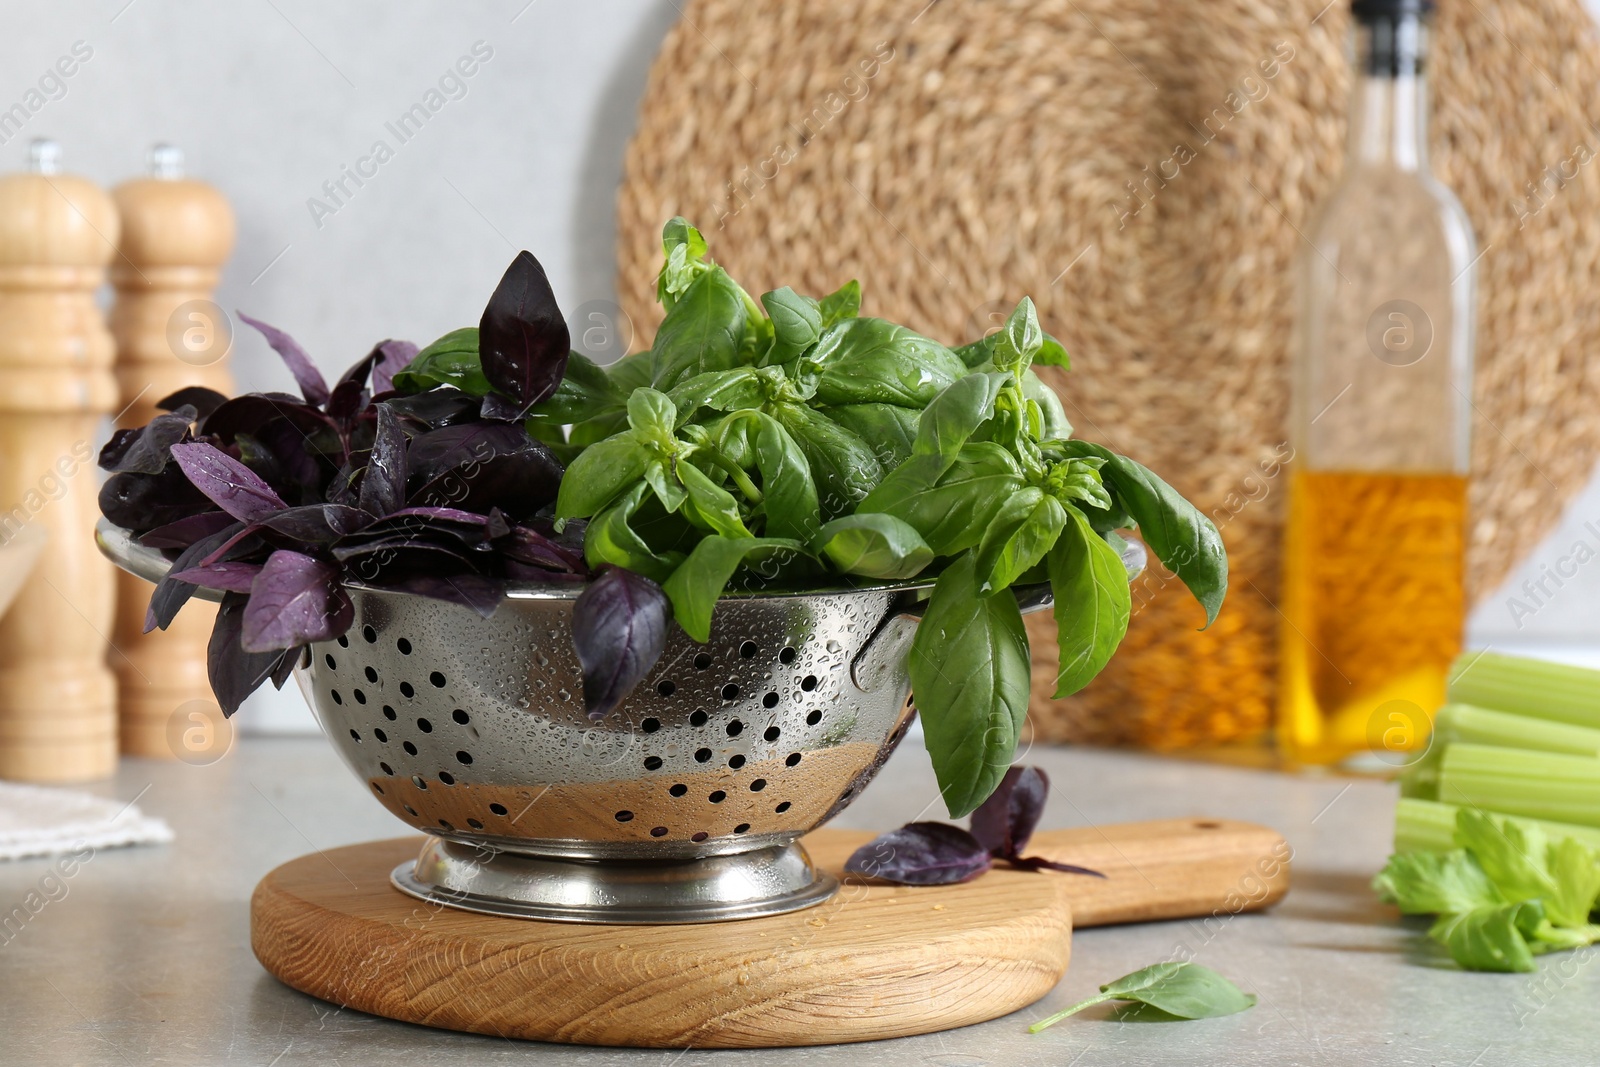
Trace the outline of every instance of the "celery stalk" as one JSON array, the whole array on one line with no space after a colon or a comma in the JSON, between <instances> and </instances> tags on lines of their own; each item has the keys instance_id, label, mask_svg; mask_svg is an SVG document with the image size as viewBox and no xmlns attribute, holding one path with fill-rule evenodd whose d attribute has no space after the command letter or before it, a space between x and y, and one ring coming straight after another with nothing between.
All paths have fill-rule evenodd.
<instances>
[{"instance_id":1,"label":"celery stalk","mask_svg":"<svg viewBox=\"0 0 1600 1067\"><path fill-rule=\"evenodd\" d=\"M1482 745L1457 743L1446 746L1439 767L1439 799L1449 803L1466 804L1497 813L1600 827L1600 759L1586 757Z\"/></svg>"},{"instance_id":2,"label":"celery stalk","mask_svg":"<svg viewBox=\"0 0 1600 1067\"><path fill-rule=\"evenodd\" d=\"M1543 751L1600 758L1600 729L1541 719L1459 703L1445 704L1434 716L1434 746L1459 742Z\"/></svg>"},{"instance_id":3,"label":"celery stalk","mask_svg":"<svg viewBox=\"0 0 1600 1067\"><path fill-rule=\"evenodd\" d=\"M1446 699L1453 703L1462 703L1535 718L1600 729L1600 671L1488 652L1467 652L1452 666Z\"/></svg>"},{"instance_id":4,"label":"celery stalk","mask_svg":"<svg viewBox=\"0 0 1600 1067\"><path fill-rule=\"evenodd\" d=\"M1394 849L1397 853L1420 851L1448 851L1456 847L1454 835L1458 805L1418 799L1402 799L1397 803ZM1593 848L1600 848L1600 828L1512 816L1505 816L1512 821L1527 826L1538 826L1552 842L1565 837L1572 837Z\"/></svg>"}]
</instances>

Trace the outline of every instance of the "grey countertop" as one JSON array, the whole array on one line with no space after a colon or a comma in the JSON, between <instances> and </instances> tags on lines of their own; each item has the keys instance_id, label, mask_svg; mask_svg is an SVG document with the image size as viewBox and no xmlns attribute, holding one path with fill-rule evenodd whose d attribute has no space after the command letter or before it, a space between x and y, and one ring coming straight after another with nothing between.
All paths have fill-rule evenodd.
<instances>
[{"instance_id":1,"label":"grey countertop","mask_svg":"<svg viewBox=\"0 0 1600 1067\"><path fill-rule=\"evenodd\" d=\"M0 940L0 1062L10 1067L39 1064L325 1065L570 1064L856 1064L871 1061L962 1067L1043 1065L1595 1064L1600 1046L1600 972L1583 953L1544 958L1538 975L1463 974L1373 899L1366 883L1387 852L1394 791L1385 783L1306 777L1101 751L1036 748L1026 760L1049 770L1054 786L1044 826L1203 814L1254 820L1280 829L1295 848L1293 889L1273 911L1215 922L1181 921L1079 931L1069 974L1046 1000L1006 1018L941 1034L868 1044L750 1052L648 1051L543 1045L439 1031L343 1010L290 990L262 971L249 949L248 900L255 882L275 865L307 852L405 832L361 788L321 739L250 740L224 761L208 767L125 760L117 779L95 791L130 800L171 821L178 838L172 845L102 851L83 865L16 935ZM1168 956L1181 945L1261 998L1257 1007L1238 1016L1193 1022L1117 1022L1103 1005L1032 1037L1028 1023L1094 992L1096 985ZM837 825L882 829L917 817L935 794L931 771L918 745L906 745ZM48 860L0 863L0 911L10 912L52 869Z\"/></svg>"}]
</instances>

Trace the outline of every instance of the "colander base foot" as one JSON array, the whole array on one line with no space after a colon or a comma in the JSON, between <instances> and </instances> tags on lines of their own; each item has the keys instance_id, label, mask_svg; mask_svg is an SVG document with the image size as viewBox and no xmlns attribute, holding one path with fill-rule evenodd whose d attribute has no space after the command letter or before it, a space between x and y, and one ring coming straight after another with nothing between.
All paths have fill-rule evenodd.
<instances>
[{"instance_id":1,"label":"colander base foot","mask_svg":"<svg viewBox=\"0 0 1600 1067\"><path fill-rule=\"evenodd\" d=\"M491 852L442 838L430 837L416 860L395 867L389 879L398 890L431 903L496 916L558 922L645 925L687 924L737 920L788 913L820 904L838 891L837 879L816 867L798 842L701 859L636 861L563 859L508 852Z\"/></svg>"}]
</instances>

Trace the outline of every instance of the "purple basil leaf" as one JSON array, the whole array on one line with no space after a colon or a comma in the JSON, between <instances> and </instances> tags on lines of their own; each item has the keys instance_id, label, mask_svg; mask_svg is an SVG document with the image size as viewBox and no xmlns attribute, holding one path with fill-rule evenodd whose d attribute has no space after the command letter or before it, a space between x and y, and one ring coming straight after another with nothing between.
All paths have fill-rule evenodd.
<instances>
[{"instance_id":1,"label":"purple basil leaf","mask_svg":"<svg viewBox=\"0 0 1600 1067\"><path fill-rule=\"evenodd\" d=\"M404 504L407 476L407 440L396 413L383 404L376 407L376 427L374 441L360 486L359 501L360 508L375 517L390 515L400 510Z\"/></svg>"},{"instance_id":2,"label":"purple basil leaf","mask_svg":"<svg viewBox=\"0 0 1600 1067\"><path fill-rule=\"evenodd\" d=\"M528 252L520 251L507 270L487 304L480 321L480 359L483 372L493 388L515 402L519 412L553 394L563 377L569 355L570 334L541 264Z\"/></svg>"},{"instance_id":3,"label":"purple basil leaf","mask_svg":"<svg viewBox=\"0 0 1600 1067\"><path fill-rule=\"evenodd\" d=\"M305 658L309 661L309 646L299 646L294 648L283 650L278 661L272 668L270 677L275 689L281 689L301 659Z\"/></svg>"},{"instance_id":4,"label":"purple basil leaf","mask_svg":"<svg viewBox=\"0 0 1600 1067\"><path fill-rule=\"evenodd\" d=\"M371 584L376 588L428 597L467 607L485 619L491 617L504 596L504 583L497 579L471 572L453 574L414 574L389 581Z\"/></svg>"},{"instance_id":5,"label":"purple basil leaf","mask_svg":"<svg viewBox=\"0 0 1600 1067\"><path fill-rule=\"evenodd\" d=\"M179 572L169 573L169 577L178 582L186 582L198 587L243 593L248 593L256 576L262 569L262 565L236 561L225 561L189 568Z\"/></svg>"},{"instance_id":6,"label":"purple basil leaf","mask_svg":"<svg viewBox=\"0 0 1600 1067\"><path fill-rule=\"evenodd\" d=\"M347 630L353 618L353 605L339 583L339 567L297 552L282 550L274 551L255 578L243 616L241 643L246 652L271 652L312 642L332 639Z\"/></svg>"},{"instance_id":7,"label":"purple basil leaf","mask_svg":"<svg viewBox=\"0 0 1600 1067\"><path fill-rule=\"evenodd\" d=\"M414 506L450 507L486 514L491 507L498 507L515 520L531 517L555 498L563 467L546 445L529 438L521 424L481 423L453 425L421 434L411 440L409 451L408 503Z\"/></svg>"},{"instance_id":8,"label":"purple basil leaf","mask_svg":"<svg viewBox=\"0 0 1600 1067\"><path fill-rule=\"evenodd\" d=\"M341 424L347 424L353 420L363 408L367 393L362 383L354 380L340 380L333 388L325 408L327 414Z\"/></svg>"},{"instance_id":9,"label":"purple basil leaf","mask_svg":"<svg viewBox=\"0 0 1600 1067\"><path fill-rule=\"evenodd\" d=\"M914 885L941 885L967 881L987 871L992 864L989 854L976 838L962 828L939 822L915 822L878 837L852 854L844 865L846 871L896 883Z\"/></svg>"},{"instance_id":10,"label":"purple basil leaf","mask_svg":"<svg viewBox=\"0 0 1600 1067\"><path fill-rule=\"evenodd\" d=\"M156 475L131 472L114 474L102 485L98 497L100 510L109 521L122 528L139 532L151 530L210 509L210 502L188 479L175 463Z\"/></svg>"},{"instance_id":11,"label":"purple basil leaf","mask_svg":"<svg viewBox=\"0 0 1600 1067\"><path fill-rule=\"evenodd\" d=\"M502 562L502 568L507 579L514 582L544 585L571 585L582 584L588 580L587 574L555 570L506 557Z\"/></svg>"},{"instance_id":12,"label":"purple basil leaf","mask_svg":"<svg viewBox=\"0 0 1600 1067\"><path fill-rule=\"evenodd\" d=\"M200 539L235 525L237 521L225 512L218 510L211 510L189 516L148 531L139 538L141 545L161 549L183 549Z\"/></svg>"},{"instance_id":13,"label":"purple basil leaf","mask_svg":"<svg viewBox=\"0 0 1600 1067\"><path fill-rule=\"evenodd\" d=\"M488 421L517 422L521 420L526 412L526 407L498 393L489 393L482 398L479 405L479 415L481 419Z\"/></svg>"},{"instance_id":14,"label":"purple basil leaf","mask_svg":"<svg viewBox=\"0 0 1600 1067\"><path fill-rule=\"evenodd\" d=\"M291 540L303 543L328 544L357 531L372 521L371 517L360 509L337 504L313 504L299 507L292 507L271 515L260 521L260 526Z\"/></svg>"},{"instance_id":15,"label":"purple basil leaf","mask_svg":"<svg viewBox=\"0 0 1600 1067\"><path fill-rule=\"evenodd\" d=\"M173 458L191 482L216 505L242 521L256 521L287 506L269 485L242 463L209 444L196 442L171 446Z\"/></svg>"},{"instance_id":16,"label":"purple basil leaf","mask_svg":"<svg viewBox=\"0 0 1600 1067\"><path fill-rule=\"evenodd\" d=\"M371 370L371 390L374 395L390 391L393 387L392 380L394 374L409 364L419 352L418 346L410 342L390 339L380 343L377 347L379 358Z\"/></svg>"},{"instance_id":17,"label":"purple basil leaf","mask_svg":"<svg viewBox=\"0 0 1600 1067\"><path fill-rule=\"evenodd\" d=\"M993 856L1015 859L1026 845L1042 814L1048 793L1048 777L1035 767L1013 766L1007 770L999 786L971 815L971 832Z\"/></svg>"},{"instance_id":18,"label":"purple basil leaf","mask_svg":"<svg viewBox=\"0 0 1600 1067\"><path fill-rule=\"evenodd\" d=\"M481 404L478 399L452 387L437 387L426 392L405 396L396 396L383 403L424 430L477 421Z\"/></svg>"},{"instance_id":19,"label":"purple basil leaf","mask_svg":"<svg viewBox=\"0 0 1600 1067\"><path fill-rule=\"evenodd\" d=\"M133 472L158 475L170 459L169 446L183 441L197 415L194 407L184 406L173 412L160 414L143 428L117 430L101 451L99 457L99 467L110 472Z\"/></svg>"},{"instance_id":20,"label":"purple basil leaf","mask_svg":"<svg viewBox=\"0 0 1600 1067\"><path fill-rule=\"evenodd\" d=\"M232 398L218 408L202 422L200 429L205 435L217 437L223 444L231 443L237 434L248 433L267 439L266 426L285 420L299 432L294 439L301 449L316 448L335 451L338 447L337 427L332 419L318 409L306 404L301 398L282 393L255 393Z\"/></svg>"},{"instance_id":21,"label":"purple basil leaf","mask_svg":"<svg viewBox=\"0 0 1600 1067\"><path fill-rule=\"evenodd\" d=\"M330 392L325 380L300 345L285 332L238 312L240 319L260 332L283 360L296 380L307 403L318 406L325 405L330 398Z\"/></svg>"},{"instance_id":22,"label":"purple basil leaf","mask_svg":"<svg viewBox=\"0 0 1600 1067\"><path fill-rule=\"evenodd\" d=\"M399 509L387 515L386 519L418 518L432 522L453 523L482 528L486 536L488 532L489 516L456 508L415 506Z\"/></svg>"},{"instance_id":23,"label":"purple basil leaf","mask_svg":"<svg viewBox=\"0 0 1600 1067\"><path fill-rule=\"evenodd\" d=\"M145 633L158 628L164 630L195 591L196 587L193 583L179 579L176 575L202 565L205 558L235 539L246 527L244 523L232 522L229 526L196 540L180 553L169 570L153 590L146 615Z\"/></svg>"},{"instance_id":24,"label":"purple basil leaf","mask_svg":"<svg viewBox=\"0 0 1600 1067\"><path fill-rule=\"evenodd\" d=\"M276 671L281 661L281 652L250 653L244 650L241 643L242 621L247 599L243 594L230 592L224 594L209 641L207 662L208 674L214 695L224 715L231 716L247 696Z\"/></svg>"},{"instance_id":25,"label":"purple basil leaf","mask_svg":"<svg viewBox=\"0 0 1600 1067\"><path fill-rule=\"evenodd\" d=\"M488 521L486 529L487 536L492 540L508 535L511 531L511 525L502 511L497 507L491 507L488 513Z\"/></svg>"},{"instance_id":26,"label":"purple basil leaf","mask_svg":"<svg viewBox=\"0 0 1600 1067\"><path fill-rule=\"evenodd\" d=\"M655 665L664 647L672 612L668 598L659 585L649 579L617 566L605 570L581 593L574 604L571 624L573 641L582 672L583 695L589 718L597 721L614 710Z\"/></svg>"},{"instance_id":27,"label":"purple basil leaf","mask_svg":"<svg viewBox=\"0 0 1600 1067\"><path fill-rule=\"evenodd\" d=\"M183 406L187 405L196 409L197 417L203 420L229 399L223 393L203 386L189 386L180 389L157 401L155 407L165 411L174 411Z\"/></svg>"},{"instance_id":28,"label":"purple basil leaf","mask_svg":"<svg viewBox=\"0 0 1600 1067\"><path fill-rule=\"evenodd\" d=\"M497 547L505 559L549 570L583 574L587 569L581 550L562 545L539 531L520 525L513 528L505 538L499 540Z\"/></svg>"},{"instance_id":29,"label":"purple basil leaf","mask_svg":"<svg viewBox=\"0 0 1600 1067\"><path fill-rule=\"evenodd\" d=\"M1012 857L1005 860L1009 865L1021 869L1033 871L1047 869L1065 873L1081 874L1105 879L1106 875L1099 871L1075 865L1057 862L1039 857Z\"/></svg>"}]
</instances>

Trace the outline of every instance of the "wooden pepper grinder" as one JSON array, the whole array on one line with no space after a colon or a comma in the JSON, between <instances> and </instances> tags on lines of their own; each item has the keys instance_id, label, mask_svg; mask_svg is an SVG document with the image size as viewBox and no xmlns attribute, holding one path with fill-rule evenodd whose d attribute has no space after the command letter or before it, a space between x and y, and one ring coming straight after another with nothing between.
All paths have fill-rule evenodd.
<instances>
[{"instance_id":1,"label":"wooden pepper grinder","mask_svg":"<svg viewBox=\"0 0 1600 1067\"><path fill-rule=\"evenodd\" d=\"M122 183L111 192L123 224L120 251L110 270L117 297L109 320L117 349L116 375L121 395L120 426L142 426L157 414L156 402L185 386L202 385L230 395L233 385L226 361L232 338L228 316L210 299L235 238L235 220L226 199L210 185L184 178L182 150L159 144L151 150L149 176ZM190 602L166 631L143 632L146 609L153 586L139 577L118 572L113 666L118 678L122 752L132 755L210 762L226 753L230 734L213 699L206 673L206 649L216 610L209 603Z\"/></svg>"},{"instance_id":2,"label":"wooden pepper grinder","mask_svg":"<svg viewBox=\"0 0 1600 1067\"><path fill-rule=\"evenodd\" d=\"M97 552L92 533L98 515L95 446L101 421L116 409L112 340L94 300L120 235L116 210L108 196L86 179L59 173L60 148L52 141L33 143L31 173L0 176L0 536L12 538L25 523L41 525L49 536L40 559L0 626L0 777L33 781L77 781L107 777L114 771L117 752L114 676L106 664L114 588L113 567Z\"/></svg>"}]
</instances>

